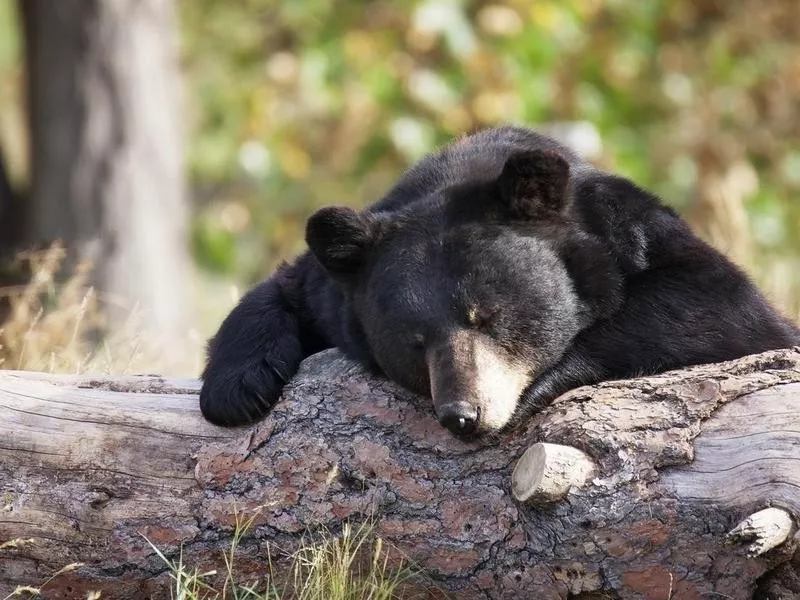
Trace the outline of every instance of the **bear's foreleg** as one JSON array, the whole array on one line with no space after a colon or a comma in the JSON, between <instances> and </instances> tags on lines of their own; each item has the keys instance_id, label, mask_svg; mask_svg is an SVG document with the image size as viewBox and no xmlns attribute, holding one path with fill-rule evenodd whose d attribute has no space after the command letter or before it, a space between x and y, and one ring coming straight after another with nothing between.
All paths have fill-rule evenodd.
<instances>
[{"instance_id":1,"label":"bear's foreleg","mask_svg":"<svg viewBox=\"0 0 800 600\"><path fill-rule=\"evenodd\" d=\"M281 273L277 273L248 292L223 322L218 332L209 343L207 364L202 377L204 382L200 395L200 405L204 416L213 423L228 426L242 425L256 421L265 415L277 401L284 385L297 371L303 356L298 320L294 309L288 302L279 283Z\"/></svg>"}]
</instances>

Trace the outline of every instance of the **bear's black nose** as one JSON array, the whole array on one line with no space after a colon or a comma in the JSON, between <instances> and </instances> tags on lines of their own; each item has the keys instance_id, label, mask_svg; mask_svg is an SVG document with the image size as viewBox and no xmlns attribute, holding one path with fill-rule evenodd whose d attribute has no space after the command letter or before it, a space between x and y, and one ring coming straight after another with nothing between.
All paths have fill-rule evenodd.
<instances>
[{"instance_id":1,"label":"bear's black nose","mask_svg":"<svg viewBox=\"0 0 800 600\"><path fill-rule=\"evenodd\" d=\"M439 422L456 436L468 436L475 432L479 423L479 413L478 409L464 402L453 402L440 407L438 411L438 416Z\"/></svg>"}]
</instances>

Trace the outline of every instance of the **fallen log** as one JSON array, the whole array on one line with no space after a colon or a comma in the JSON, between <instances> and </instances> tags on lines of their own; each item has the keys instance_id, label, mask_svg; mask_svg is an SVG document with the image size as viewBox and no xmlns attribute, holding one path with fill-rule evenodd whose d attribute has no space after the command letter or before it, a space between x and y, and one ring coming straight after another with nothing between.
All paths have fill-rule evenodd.
<instances>
[{"instance_id":1,"label":"fallen log","mask_svg":"<svg viewBox=\"0 0 800 600\"><path fill-rule=\"evenodd\" d=\"M374 519L381 538L415 563L442 589L462 599L599 599L799 598L795 536L800 508L800 348L632 380L605 383L568 392L526 426L489 446L459 442L436 423L429 402L369 374L334 350L308 358L269 418L252 428L225 430L204 422L197 407L198 382L149 376L115 378L0 372L0 599L16 587L45 580L68 563L85 563L52 579L43 591L45 598L84 598L89 590L100 590L103 598L168 598L168 572L143 535L170 557L181 551L186 562L209 568L222 565L220 552L230 542L236 513L262 507L240 548L254 574L262 568L268 543L289 550L314 526L338 531L344 522Z\"/></svg>"}]
</instances>

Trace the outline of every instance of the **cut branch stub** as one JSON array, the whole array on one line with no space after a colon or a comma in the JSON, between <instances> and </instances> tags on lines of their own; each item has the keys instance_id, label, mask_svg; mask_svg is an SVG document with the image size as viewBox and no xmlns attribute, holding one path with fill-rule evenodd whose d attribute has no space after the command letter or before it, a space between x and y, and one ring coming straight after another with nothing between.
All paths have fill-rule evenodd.
<instances>
[{"instance_id":1,"label":"cut branch stub","mask_svg":"<svg viewBox=\"0 0 800 600\"><path fill-rule=\"evenodd\" d=\"M772 507L756 512L740 523L727 535L730 541L747 541L751 542L748 548L748 555L752 557L759 556L787 541L792 535L795 529L793 519L788 512L780 508Z\"/></svg>"},{"instance_id":2,"label":"cut branch stub","mask_svg":"<svg viewBox=\"0 0 800 600\"><path fill-rule=\"evenodd\" d=\"M516 499L522 502L539 503L547 504L558 501L566 497L571 488L584 486L597 472L596 466L590 457L580 450L573 447L547 443L536 443L525 451L517 463L512 474L512 491Z\"/></svg>"}]
</instances>

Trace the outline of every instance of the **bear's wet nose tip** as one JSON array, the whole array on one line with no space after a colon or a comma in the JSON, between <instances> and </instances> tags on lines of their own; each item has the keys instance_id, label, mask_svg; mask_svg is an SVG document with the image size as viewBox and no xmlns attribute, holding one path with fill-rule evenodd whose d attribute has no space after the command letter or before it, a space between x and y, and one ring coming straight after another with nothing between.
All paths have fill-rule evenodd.
<instances>
[{"instance_id":1,"label":"bear's wet nose tip","mask_svg":"<svg viewBox=\"0 0 800 600\"><path fill-rule=\"evenodd\" d=\"M466 436L474 433L478 426L479 420L479 413L478 409L464 402L454 402L445 405L439 408L438 413L439 422L454 434L458 436Z\"/></svg>"}]
</instances>

